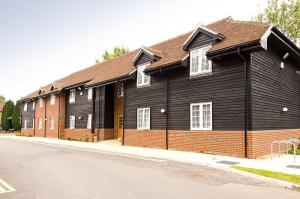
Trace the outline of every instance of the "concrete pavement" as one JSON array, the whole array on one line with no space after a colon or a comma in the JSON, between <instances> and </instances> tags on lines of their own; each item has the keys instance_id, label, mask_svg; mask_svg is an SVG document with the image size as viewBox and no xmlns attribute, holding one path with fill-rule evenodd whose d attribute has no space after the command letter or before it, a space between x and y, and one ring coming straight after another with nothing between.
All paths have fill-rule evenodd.
<instances>
[{"instance_id":1,"label":"concrete pavement","mask_svg":"<svg viewBox=\"0 0 300 199\"><path fill-rule=\"evenodd\" d=\"M0 198L9 199L49 199L57 198L59 199L70 198L74 199L97 198L146 198L228 198L232 199L237 198L270 198L274 199L285 198L295 198L300 196L299 192L294 191L282 188L273 184L216 169L198 165L184 164L172 161L152 158L141 158L137 156L117 156L113 154L97 153L79 150L72 148L63 148L55 146L43 145L21 141L16 139L8 139L0 138L0 178L17 190L9 193L0 194Z\"/></svg>"}]
</instances>

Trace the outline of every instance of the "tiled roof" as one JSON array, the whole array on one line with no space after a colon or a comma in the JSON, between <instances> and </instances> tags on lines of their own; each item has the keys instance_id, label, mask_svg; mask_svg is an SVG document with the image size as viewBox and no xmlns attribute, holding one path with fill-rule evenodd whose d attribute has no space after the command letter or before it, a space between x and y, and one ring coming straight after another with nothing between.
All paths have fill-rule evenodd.
<instances>
[{"instance_id":1,"label":"tiled roof","mask_svg":"<svg viewBox=\"0 0 300 199\"><path fill-rule=\"evenodd\" d=\"M58 90L83 82L87 82L87 85L94 85L128 75L133 72L135 68L132 63L133 60L139 51L139 48L124 55L122 55L111 60L100 63L80 71L74 73L64 78L55 81L55 85ZM269 25L250 22L235 21L229 17L210 24L206 26L209 29L222 35L225 38L220 42L214 44L208 52L212 52L221 50L238 45L260 40L269 27ZM179 62L187 56L187 52L183 50L182 46L193 32L191 31L176 37L159 43L149 47L143 47L148 51L160 57L158 61L153 62L148 69L154 69L172 63ZM28 99L39 96L38 90L21 99ZM43 88L45 93L49 93L52 85L51 83Z\"/></svg>"}]
</instances>

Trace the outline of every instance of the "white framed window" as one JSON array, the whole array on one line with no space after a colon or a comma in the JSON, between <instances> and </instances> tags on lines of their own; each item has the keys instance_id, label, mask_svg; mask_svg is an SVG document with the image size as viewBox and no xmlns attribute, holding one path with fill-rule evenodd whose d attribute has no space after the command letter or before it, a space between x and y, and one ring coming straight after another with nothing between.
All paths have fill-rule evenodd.
<instances>
[{"instance_id":1,"label":"white framed window","mask_svg":"<svg viewBox=\"0 0 300 199\"><path fill-rule=\"evenodd\" d=\"M193 130L212 130L212 102L206 102L204 103L194 103L190 104L190 129Z\"/></svg>"},{"instance_id":2,"label":"white framed window","mask_svg":"<svg viewBox=\"0 0 300 199\"><path fill-rule=\"evenodd\" d=\"M93 94L93 90L94 89L90 88L88 90L88 100L92 100Z\"/></svg>"},{"instance_id":3,"label":"white framed window","mask_svg":"<svg viewBox=\"0 0 300 199\"><path fill-rule=\"evenodd\" d=\"M24 120L24 129L27 129L27 120Z\"/></svg>"},{"instance_id":4,"label":"white framed window","mask_svg":"<svg viewBox=\"0 0 300 199\"><path fill-rule=\"evenodd\" d=\"M147 108L138 108L137 111L137 129L150 129L150 109L149 107Z\"/></svg>"},{"instance_id":5,"label":"white framed window","mask_svg":"<svg viewBox=\"0 0 300 199\"><path fill-rule=\"evenodd\" d=\"M24 104L24 111L27 112L28 105L27 102Z\"/></svg>"},{"instance_id":6,"label":"white framed window","mask_svg":"<svg viewBox=\"0 0 300 199\"><path fill-rule=\"evenodd\" d=\"M43 106L43 99L41 97L39 100L39 107L42 108Z\"/></svg>"},{"instance_id":7,"label":"white framed window","mask_svg":"<svg viewBox=\"0 0 300 199\"><path fill-rule=\"evenodd\" d=\"M87 128L87 129L91 129L92 125L92 114L88 114Z\"/></svg>"},{"instance_id":8,"label":"white framed window","mask_svg":"<svg viewBox=\"0 0 300 199\"><path fill-rule=\"evenodd\" d=\"M32 121L33 123L32 124L32 128L35 128L35 119L33 117Z\"/></svg>"},{"instance_id":9,"label":"white framed window","mask_svg":"<svg viewBox=\"0 0 300 199\"><path fill-rule=\"evenodd\" d=\"M206 54L208 50L211 46L207 46L205 47L204 47L190 51L190 74L191 76L206 73L212 72L212 63L209 59L208 61Z\"/></svg>"},{"instance_id":10,"label":"white framed window","mask_svg":"<svg viewBox=\"0 0 300 199\"><path fill-rule=\"evenodd\" d=\"M124 93L124 84L122 83L118 83L117 92L117 97L123 97Z\"/></svg>"},{"instance_id":11,"label":"white framed window","mask_svg":"<svg viewBox=\"0 0 300 199\"><path fill-rule=\"evenodd\" d=\"M55 127L55 118L54 117L50 117L50 129L54 129Z\"/></svg>"},{"instance_id":12,"label":"white framed window","mask_svg":"<svg viewBox=\"0 0 300 199\"><path fill-rule=\"evenodd\" d=\"M146 67L150 65L150 63L146 63L148 64L145 64L137 66L137 86L140 87L138 86L143 86L150 85L150 76L146 75L144 72L144 71L146 68Z\"/></svg>"},{"instance_id":13,"label":"white framed window","mask_svg":"<svg viewBox=\"0 0 300 199\"><path fill-rule=\"evenodd\" d=\"M75 89L71 89L73 90L70 90L69 101L69 103L75 103L76 90Z\"/></svg>"},{"instance_id":14,"label":"white framed window","mask_svg":"<svg viewBox=\"0 0 300 199\"><path fill-rule=\"evenodd\" d=\"M50 100L50 105L54 105L55 103L56 97L53 93L53 95L51 95Z\"/></svg>"},{"instance_id":15,"label":"white framed window","mask_svg":"<svg viewBox=\"0 0 300 199\"><path fill-rule=\"evenodd\" d=\"M38 129L42 129L43 123L43 122L42 118L39 118L38 121Z\"/></svg>"},{"instance_id":16,"label":"white framed window","mask_svg":"<svg viewBox=\"0 0 300 199\"><path fill-rule=\"evenodd\" d=\"M33 101L32 106L32 110L35 110L35 101Z\"/></svg>"},{"instance_id":17,"label":"white framed window","mask_svg":"<svg viewBox=\"0 0 300 199\"><path fill-rule=\"evenodd\" d=\"M75 127L75 116L70 116L70 124L69 128L72 129L76 128Z\"/></svg>"}]
</instances>

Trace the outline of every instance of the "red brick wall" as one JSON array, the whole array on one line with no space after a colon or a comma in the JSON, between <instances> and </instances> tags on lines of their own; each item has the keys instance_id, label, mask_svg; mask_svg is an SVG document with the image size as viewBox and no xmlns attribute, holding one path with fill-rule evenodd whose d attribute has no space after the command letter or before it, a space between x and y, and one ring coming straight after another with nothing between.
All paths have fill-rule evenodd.
<instances>
[{"instance_id":1,"label":"red brick wall","mask_svg":"<svg viewBox=\"0 0 300 199\"><path fill-rule=\"evenodd\" d=\"M55 100L55 104L51 105L50 103L51 99L51 97L49 96L45 98L46 110L46 116L47 120L46 125L46 137L58 138L59 130L59 119L58 121L59 115L59 99L60 99L59 95L55 95L56 99ZM50 129L50 118L53 117L54 117L54 129Z\"/></svg>"},{"instance_id":2,"label":"red brick wall","mask_svg":"<svg viewBox=\"0 0 300 199\"><path fill-rule=\"evenodd\" d=\"M300 138L300 129L290 129L288 130L275 130L255 131L249 131L248 134L248 154L249 158L256 158L270 154L270 147L272 142L277 140L290 139ZM284 151L285 147L283 144L282 148ZM277 146L275 146L275 153L277 150Z\"/></svg>"},{"instance_id":3,"label":"red brick wall","mask_svg":"<svg viewBox=\"0 0 300 199\"><path fill-rule=\"evenodd\" d=\"M213 154L226 155L238 157L244 157L244 131L185 131L169 130L169 149L173 150L188 151L207 153Z\"/></svg>"},{"instance_id":4,"label":"red brick wall","mask_svg":"<svg viewBox=\"0 0 300 199\"><path fill-rule=\"evenodd\" d=\"M129 129L125 129L124 134L125 140L125 145L135 146L144 147L158 148L165 149L166 147L166 143L165 130L145 130Z\"/></svg>"},{"instance_id":5,"label":"red brick wall","mask_svg":"<svg viewBox=\"0 0 300 199\"><path fill-rule=\"evenodd\" d=\"M98 141L106 140L110 139L114 139L114 129L96 129L95 132L96 132L98 137Z\"/></svg>"},{"instance_id":6,"label":"red brick wall","mask_svg":"<svg viewBox=\"0 0 300 199\"><path fill-rule=\"evenodd\" d=\"M43 105L44 106L40 107L39 99L38 98L35 102L35 136L38 137L44 137L45 135L45 119L44 121L45 117L45 97L43 101ZM41 118L42 118L42 127L40 130L38 127L38 123L39 123L38 119Z\"/></svg>"},{"instance_id":7,"label":"red brick wall","mask_svg":"<svg viewBox=\"0 0 300 199\"><path fill-rule=\"evenodd\" d=\"M61 137L64 139L73 139L77 140L86 141L92 142L93 140L94 134L92 134L90 129L65 129L64 132L61 133Z\"/></svg>"},{"instance_id":8,"label":"red brick wall","mask_svg":"<svg viewBox=\"0 0 300 199\"><path fill-rule=\"evenodd\" d=\"M22 128L21 131L21 135L26 136L34 136L34 129L32 128L28 128L26 129Z\"/></svg>"}]
</instances>

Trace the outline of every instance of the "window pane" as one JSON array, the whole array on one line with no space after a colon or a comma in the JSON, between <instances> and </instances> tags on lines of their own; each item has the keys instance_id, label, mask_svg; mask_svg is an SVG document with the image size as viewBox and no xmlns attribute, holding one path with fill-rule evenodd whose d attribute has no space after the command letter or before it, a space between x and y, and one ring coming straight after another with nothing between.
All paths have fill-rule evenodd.
<instances>
[{"instance_id":1,"label":"window pane","mask_svg":"<svg viewBox=\"0 0 300 199\"><path fill-rule=\"evenodd\" d=\"M192 105L191 115L192 113L191 117L192 123L191 121L192 125L192 128L200 128L200 105Z\"/></svg>"}]
</instances>

